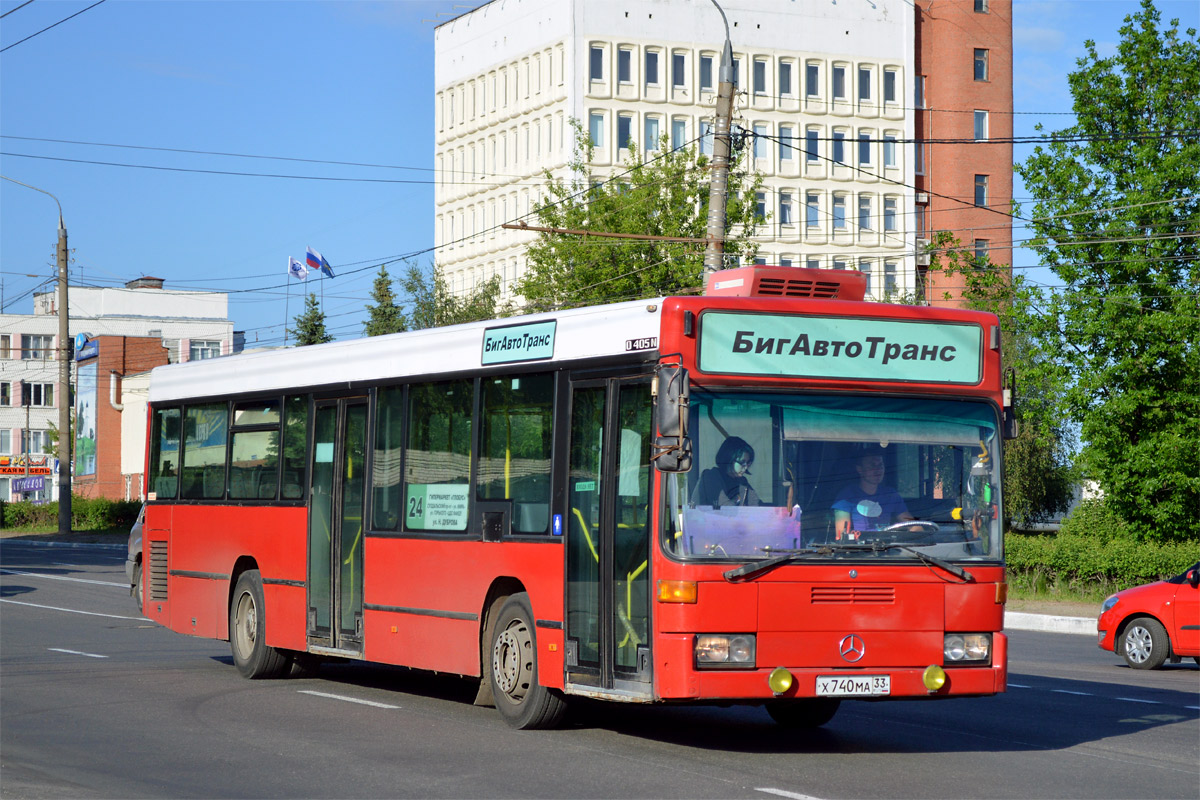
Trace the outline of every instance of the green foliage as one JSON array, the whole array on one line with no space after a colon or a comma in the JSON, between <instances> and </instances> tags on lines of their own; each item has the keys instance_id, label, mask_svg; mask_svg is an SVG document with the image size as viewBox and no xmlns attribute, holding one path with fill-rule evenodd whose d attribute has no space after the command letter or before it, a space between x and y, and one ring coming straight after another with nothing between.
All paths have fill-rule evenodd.
<instances>
[{"instance_id":1,"label":"green foliage","mask_svg":"<svg viewBox=\"0 0 1200 800\"><path fill-rule=\"evenodd\" d=\"M1200 252L1195 234L1200 216L1200 75L1200 46L1194 28L1181 33L1175 20L1165 29L1151 0L1144 0L1141 11L1127 18L1114 56L1102 58L1091 41L1070 80L1077 123L1055 134L1064 138L1038 147L1017 169L1034 199L1033 247L1063 287L1047 296L1026 330L1045 357L1036 366L1048 385L1062 387L1054 403L1062 415L1079 423L1083 467L1101 486L1113 507L1142 541L1197 541L1200 537L1200 369Z\"/></svg>"},{"instance_id":2,"label":"green foliage","mask_svg":"<svg viewBox=\"0 0 1200 800\"><path fill-rule=\"evenodd\" d=\"M456 295L451 292L439 268L434 265L424 269L414 263L409 263L400 283L411 307L407 318L403 320L408 329L417 330L476 321L487 320L509 315L513 312L508 305L500 303L501 278L495 276L464 295Z\"/></svg>"},{"instance_id":3,"label":"green foliage","mask_svg":"<svg viewBox=\"0 0 1200 800\"><path fill-rule=\"evenodd\" d=\"M71 500L72 530L89 530L131 527L141 507L141 501L116 501L105 498L87 498L72 494ZM58 522L58 502L35 504L29 501L1 503L0 528L20 530L39 528L56 527Z\"/></svg>"},{"instance_id":4,"label":"green foliage","mask_svg":"<svg viewBox=\"0 0 1200 800\"><path fill-rule=\"evenodd\" d=\"M319 305L315 294L310 293L305 296L305 310L295 318L295 328L291 331L296 337L296 346L305 346L333 341L333 337L327 331L325 321L325 314Z\"/></svg>"},{"instance_id":5,"label":"green foliage","mask_svg":"<svg viewBox=\"0 0 1200 800\"><path fill-rule=\"evenodd\" d=\"M390 276L385 265L381 265L372 289L371 296L376 305L367 304L368 318L364 325L365 336L376 336L399 332L406 330L406 322L402 312L395 302L395 295L392 289Z\"/></svg>"},{"instance_id":6,"label":"green foliage","mask_svg":"<svg viewBox=\"0 0 1200 800\"><path fill-rule=\"evenodd\" d=\"M574 119L576 139L571 165L572 176L565 180L546 173L547 195L536 211L537 225L556 228L697 239L706 237L709 184L708 160L691 149L671 150L665 136L655 159L644 162L641 148L631 142L628 162L607 182L590 167L593 147L586 130ZM527 251L528 270L515 286L533 310L581 306L697 290L702 284L704 244L580 236L574 234L542 233ZM762 175L748 176L738 156L730 168L727 219L730 232L725 243L726 257L752 258L758 250L754 238L758 222L754 197L762 182Z\"/></svg>"}]
</instances>

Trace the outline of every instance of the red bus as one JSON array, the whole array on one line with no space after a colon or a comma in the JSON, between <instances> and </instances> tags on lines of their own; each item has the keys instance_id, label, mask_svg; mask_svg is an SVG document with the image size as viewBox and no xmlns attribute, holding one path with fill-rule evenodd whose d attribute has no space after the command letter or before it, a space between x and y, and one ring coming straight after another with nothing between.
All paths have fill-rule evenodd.
<instances>
[{"instance_id":1,"label":"red bus","mask_svg":"<svg viewBox=\"0 0 1200 800\"><path fill-rule=\"evenodd\" d=\"M1012 417L1002 379L998 319L975 311L864 303L861 276L795 269L745 268L715 275L706 296L667 297L159 367L151 375L144 588L146 616L177 632L230 641L235 664L246 678L281 677L295 660L335 655L478 678L478 704L493 704L514 728L552 727L572 695L636 703L692 702L761 704L780 724L824 725L844 699L908 699L992 695L1006 687L1005 584L1000 517L1000 443Z\"/></svg>"}]
</instances>

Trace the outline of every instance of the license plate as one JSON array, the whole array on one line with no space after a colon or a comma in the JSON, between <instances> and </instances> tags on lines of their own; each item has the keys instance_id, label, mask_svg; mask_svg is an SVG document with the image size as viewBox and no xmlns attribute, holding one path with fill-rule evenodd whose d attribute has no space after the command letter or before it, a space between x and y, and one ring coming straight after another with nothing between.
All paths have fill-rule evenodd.
<instances>
[{"instance_id":1,"label":"license plate","mask_svg":"<svg viewBox=\"0 0 1200 800\"><path fill-rule=\"evenodd\" d=\"M816 680L816 696L825 696L850 697L855 696L878 696L890 694L890 675L864 675L862 676L818 676Z\"/></svg>"}]
</instances>

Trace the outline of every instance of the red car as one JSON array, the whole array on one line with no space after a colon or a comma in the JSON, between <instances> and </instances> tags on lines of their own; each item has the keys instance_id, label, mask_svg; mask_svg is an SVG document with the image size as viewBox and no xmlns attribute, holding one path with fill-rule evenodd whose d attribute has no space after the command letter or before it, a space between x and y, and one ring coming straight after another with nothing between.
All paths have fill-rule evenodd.
<instances>
[{"instance_id":1,"label":"red car","mask_svg":"<svg viewBox=\"0 0 1200 800\"><path fill-rule=\"evenodd\" d=\"M1122 655L1130 667L1137 669L1156 669L1168 660L1175 664L1188 655L1200 664L1200 561L1183 573L1170 579L1123 590L1107 598L1103 603L1098 621L1098 647Z\"/></svg>"}]
</instances>

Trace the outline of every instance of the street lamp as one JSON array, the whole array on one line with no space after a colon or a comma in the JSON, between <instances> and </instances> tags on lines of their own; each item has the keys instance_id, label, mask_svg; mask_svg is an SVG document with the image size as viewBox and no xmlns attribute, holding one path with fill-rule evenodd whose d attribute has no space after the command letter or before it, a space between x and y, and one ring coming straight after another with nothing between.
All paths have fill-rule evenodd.
<instances>
[{"instance_id":1,"label":"street lamp","mask_svg":"<svg viewBox=\"0 0 1200 800\"><path fill-rule=\"evenodd\" d=\"M54 199L59 210L57 254L58 282L58 325L59 395L59 439L58 454L59 498L58 503L59 535L69 535L72 529L71 474L72 446L70 424L70 347L68 303L67 234L63 219L61 204L55 196L49 192L5 176L0 175L4 179L47 195Z\"/></svg>"}]
</instances>

